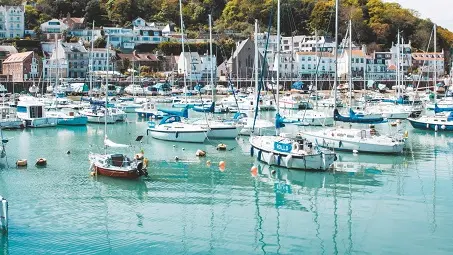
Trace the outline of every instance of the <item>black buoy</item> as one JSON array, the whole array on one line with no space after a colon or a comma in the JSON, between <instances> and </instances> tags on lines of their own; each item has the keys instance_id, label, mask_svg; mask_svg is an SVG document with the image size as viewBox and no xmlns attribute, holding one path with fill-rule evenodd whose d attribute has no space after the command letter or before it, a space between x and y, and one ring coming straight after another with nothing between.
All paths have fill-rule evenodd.
<instances>
[{"instance_id":1,"label":"black buoy","mask_svg":"<svg viewBox=\"0 0 453 255\"><path fill-rule=\"evenodd\" d=\"M68 149L67 154L69 155L71 153Z\"/></svg>"}]
</instances>

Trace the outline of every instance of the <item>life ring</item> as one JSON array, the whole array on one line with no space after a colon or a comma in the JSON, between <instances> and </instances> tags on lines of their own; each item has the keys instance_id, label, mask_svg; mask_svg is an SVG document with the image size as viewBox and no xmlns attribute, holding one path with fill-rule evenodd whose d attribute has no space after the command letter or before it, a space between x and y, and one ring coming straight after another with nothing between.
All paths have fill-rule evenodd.
<instances>
[{"instance_id":1,"label":"life ring","mask_svg":"<svg viewBox=\"0 0 453 255\"><path fill-rule=\"evenodd\" d=\"M299 149L299 143L295 142L294 141L292 148L293 151L298 151Z\"/></svg>"}]
</instances>

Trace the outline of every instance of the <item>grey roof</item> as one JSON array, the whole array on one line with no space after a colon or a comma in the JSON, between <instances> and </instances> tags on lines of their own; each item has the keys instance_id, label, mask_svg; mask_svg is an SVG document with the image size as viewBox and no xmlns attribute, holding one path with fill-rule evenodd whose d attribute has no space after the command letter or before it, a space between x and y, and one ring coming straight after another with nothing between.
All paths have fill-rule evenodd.
<instances>
[{"instance_id":1,"label":"grey roof","mask_svg":"<svg viewBox=\"0 0 453 255\"><path fill-rule=\"evenodd\" d=\"M82 45L78 43L61 43L62 46L65 52L71 53L72 52L80 52L84 53L87 52L86 48Z\"/></svg>"},{"instance_id":2,"label":"grey roof","mask_svg":"<svg viewBox=\"0 0 453 255\"><path fill-rule=\"evenodd\" d=\"M0 45L0 51L3 52L10 52L8 53L13 54L18 53L17 49L13 46L5 45Z\"/></svg>"}]
</instances>

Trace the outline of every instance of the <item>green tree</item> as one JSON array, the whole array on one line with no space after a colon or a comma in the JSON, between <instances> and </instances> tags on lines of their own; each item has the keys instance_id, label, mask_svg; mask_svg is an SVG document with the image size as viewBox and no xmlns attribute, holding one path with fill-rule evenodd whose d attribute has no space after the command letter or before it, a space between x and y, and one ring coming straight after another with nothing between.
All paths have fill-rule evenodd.
<instances>
[{"instance_id":1,"label":"green tree","mask_svg":"<svg viewBox=\"0 0 453 255\"><path fill-rule=\"evenodd\" d=\"M100 37L98 38L94 41L93 46L96 48L105 48L107 44L107 43L104 37Z\"/></svg>"},{"instance_id":2,"label":"green tree","mask_svg":"<svg viewBox=\"0 0 453 255\"><path fill-rule=\"evenodd\" d=\"M40 26L39 20L40 16L40 12L35 8L27 5L26 7L25 5L25 28L33 30Z\"/></svg>"}]
</instances>

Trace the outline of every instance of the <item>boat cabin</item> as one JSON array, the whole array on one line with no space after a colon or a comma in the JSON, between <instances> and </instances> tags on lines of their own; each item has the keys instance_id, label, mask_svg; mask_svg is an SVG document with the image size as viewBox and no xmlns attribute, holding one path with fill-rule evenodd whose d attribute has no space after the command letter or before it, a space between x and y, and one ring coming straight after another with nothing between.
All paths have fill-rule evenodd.
<instances>
[{"instance_id":1,"label":"boat cabin","mask_svg":"<svg viewBox=\"0 0 453 255\"><path fill-rule=\"evenodd\" d=\"M17 116L22 119L32 119L41 118L45 117L45 106L43 103L37 102L19 102L19 103L17 107Z\"/></svg>"}]
</instances>

